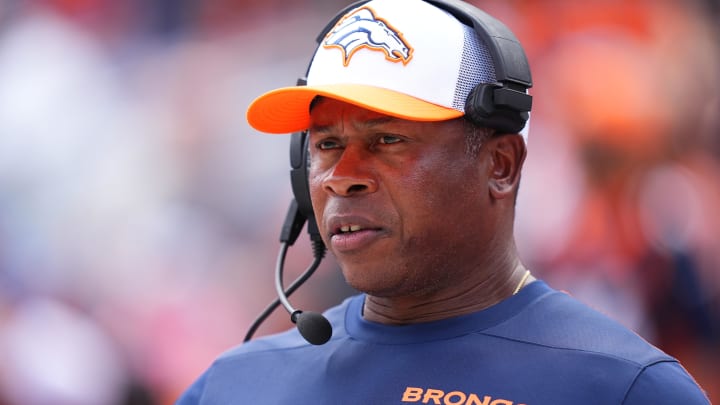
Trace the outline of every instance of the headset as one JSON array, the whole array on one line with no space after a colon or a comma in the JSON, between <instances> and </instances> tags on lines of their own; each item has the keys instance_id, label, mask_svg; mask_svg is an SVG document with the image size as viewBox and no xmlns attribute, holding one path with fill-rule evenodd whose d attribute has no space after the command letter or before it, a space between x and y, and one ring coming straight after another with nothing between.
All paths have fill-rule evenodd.
<instances>
[{"instance_id":1,"label":"headset","mask_svg":"<svg viewBox=\"0 0 720 405\"><path fill-rule=\"evenodd\" d=\"M481 10L461 0L423 0L449 13L462 23L472 28L488 48L495 67L496 83L480 83L471 90L465 102L465 117L476 126L491 128L501 133L519 133L526 125L532 105L532 97L527 91L532 85L530 67L524 50L515 36L503 23ZM290 179L294 198L291 202L281 233L280 239L282 246L277 265L275 283L278 297L256 320L250 328L244 341L249 341L262 321L281 303L291 315L291 321L297 325L303 337L311 343L318 345L326 343L331 338L332 330L328 321L318 313L295 310L286 299L294 291L315 271L323 257L326 249L321 239L311 202L308 181L308 131L292 133L290 141ZM305 222L313 247L315 261L287 290L282 287L282 268L287 247L295 242ZM316 39L318 46L341 18L350 11L370 1L361 0L344 8L326 25ZM306 85L310 64L304 76L297 80L297 86Z\"/></svg>"}]
</instances>

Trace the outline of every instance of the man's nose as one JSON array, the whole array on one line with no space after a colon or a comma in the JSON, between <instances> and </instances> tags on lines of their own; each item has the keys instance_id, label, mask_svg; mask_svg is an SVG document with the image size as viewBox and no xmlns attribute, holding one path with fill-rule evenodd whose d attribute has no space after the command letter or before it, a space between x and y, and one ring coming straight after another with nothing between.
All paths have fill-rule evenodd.
<instances>
[{"instance_id":1,"label":"man's nose","mask_svg":"<svg viewBox=\"0 0 720 405\"><path fill-rule=\"evenodd\" d=\"M350 196L375 192L377 189L377 182L372 170L372 162L368 152L363 150L359 147L346 147L338 160L327 177L324 179L323 184L324 189L333 194L340 196Z\"/></svg>"}]
</instances>

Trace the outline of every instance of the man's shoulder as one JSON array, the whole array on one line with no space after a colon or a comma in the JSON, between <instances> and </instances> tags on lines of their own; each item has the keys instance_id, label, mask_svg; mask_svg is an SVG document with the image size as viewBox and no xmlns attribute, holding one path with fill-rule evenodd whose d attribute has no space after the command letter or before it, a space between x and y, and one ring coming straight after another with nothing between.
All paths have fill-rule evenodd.
<instances>
[{"instance_id":1,"label":"man's shoulder","mask_svg":"<svg viewBox=\"0 0 720 405\"><path fill-rule=\"evenodd\" d=\"M564 292L552 290L547 287L548 291L512 318L485 331L488 334L552 350L581 352L586 355L594 355L612 358L641 367L661 361L674 361L674 359L657 348L633 331L596 309L592 308Z\"/></svg>"}]
</instances>

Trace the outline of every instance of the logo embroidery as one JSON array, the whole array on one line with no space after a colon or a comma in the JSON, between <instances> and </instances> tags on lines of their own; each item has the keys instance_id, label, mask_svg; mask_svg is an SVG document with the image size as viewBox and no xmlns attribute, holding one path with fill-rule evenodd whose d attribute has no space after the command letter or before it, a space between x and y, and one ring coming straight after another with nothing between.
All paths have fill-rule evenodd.
<instances>
[{"instance_id":1,"label":"logo embroidery","mask_svg":"<svg viewBox=\"0 0 720 405\"><path fill-rule=\"evenodd\" d=\"M323 44L324 48L339 47L343 53L343 65L347 67L351 58L358 50L365 48L375 51L383 51L387 60L394 62L402 62L405 66L412 57L413 50L405 41L401 33L395 29L382 19L376 17L371 9L367 7L361 7L338 22L335 26L327 35Z\"/></svg>"},{"instance_id":2,"label":"logo embroidery","mask_svg":"<svg viewBox=\"0 0 720 405\"><path fill-rule=\"evenodd\" d=\"M523 403L517 403L510 400L499 398L494 398L488 395L482 396L478 394L459 391L446 392L438 389L428 388L413 387L407 386L402 397L401 402L406 403L416 403L444 405L527 405Z\"/></svg>"}]
</instances>

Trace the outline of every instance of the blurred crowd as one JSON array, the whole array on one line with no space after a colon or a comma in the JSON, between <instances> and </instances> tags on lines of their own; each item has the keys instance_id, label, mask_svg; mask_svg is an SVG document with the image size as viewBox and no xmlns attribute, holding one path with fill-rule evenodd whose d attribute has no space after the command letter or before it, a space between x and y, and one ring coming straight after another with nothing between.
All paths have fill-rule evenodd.
<instances>
[{"instance_id":1,"label":"blurred crowd","mask_svg":"<svg viewBox=\"0 0 720 405\"><path fill-rule=\"evenodd\" d=\"M274 298L273 275L280 228L290 199L288 137L258 134L245 123L245 108L256 95L275 87L292 84L304 73L320 30L348 0L151 0L0 0L0 405L169 405L221 352L241 342L251 321ZM530 124L529 152L517 207L516 235L522 257L537 276L621 321L652 343L680 359L715 401L720 401L720 71L720 3L716 0L542 0L477 0L472 2L506 22L525 46L533 71L535 104ZM310 281L292 297L297 307L320 311L352 294L330 256ZM303 237L288 254L287 279L299 275L312 258L308 242ZM257 332L260 336L290 327L287 315L278 310Z\"/></svg>"}]
</instances>

